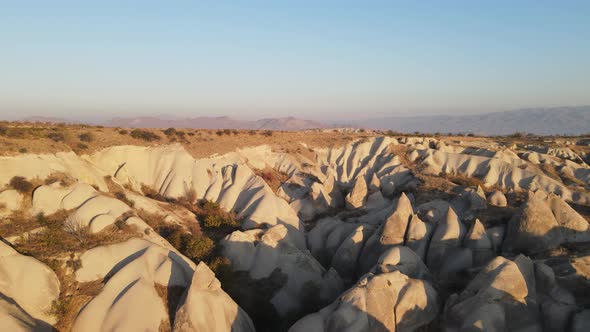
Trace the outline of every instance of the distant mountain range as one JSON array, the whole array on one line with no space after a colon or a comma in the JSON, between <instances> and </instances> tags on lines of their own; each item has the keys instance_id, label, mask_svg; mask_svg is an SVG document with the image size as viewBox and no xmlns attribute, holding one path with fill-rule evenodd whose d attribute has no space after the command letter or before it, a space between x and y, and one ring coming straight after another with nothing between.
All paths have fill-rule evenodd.
<instances>
[{"instance_id":1,"label":"distant mountain range","mask_svg":"<svg viewBox=\"0 0 590 332\"><path fill-rule=\"evenodd\" d=\"M367 128L399 131L409 133L418 131L424 133L471 133L487 135L504 135L519 132L548 135L573 134L584 134L590 132L590 106L583 106L579 107L568 107L546 108L524 109L512 111L490 113L475 115L453 116L427 116L405 117L387 117L375 119L356 121L355 125Z\"/></svg>"},{"instance_id":2,"label":"distant mountain range","mask_svg":"<svg viewBox=\"0 0 590 332\"><path fill-rule=\"evenodd\" d=\"M225 116L221 117L174 118L158 117L139 117L117 118L91 123L114 127L147 128L167 128L230 129L285 130L296 130L339 127L350 127L389 130L408 133L416 132L427 133L472 133L486 135L505 135L518 132L548 135L573 134L585 134L590 132L590 106L573 107L539 108L471 115L453 116L422 116L406 117L396 116L343 122L333 121L324 123L292 117L276 118L267 118L254 121L240 120ZM25 121L79 123L80 121L69 120L46 117L28 117Z\"/></svg>"},{"instance_id":3,"label":"distant mountain range","mask_svg":"<svg viewBox=\"0 0 590 332\"><path fill-rule=\"evenodd\" d=\"M262 119L254 121L239 120L228 117L203 117L180 119L167 119L156 117L139 117L135 118L115 118L104 123L104 125L109 126L140 128L164 128L173 127L188 128L211 129L220 129L224 128L231 129L286 130L300 130L327 127L324 124L309 120L305 120L292 117Z\"/></svg>"}]
</instances>

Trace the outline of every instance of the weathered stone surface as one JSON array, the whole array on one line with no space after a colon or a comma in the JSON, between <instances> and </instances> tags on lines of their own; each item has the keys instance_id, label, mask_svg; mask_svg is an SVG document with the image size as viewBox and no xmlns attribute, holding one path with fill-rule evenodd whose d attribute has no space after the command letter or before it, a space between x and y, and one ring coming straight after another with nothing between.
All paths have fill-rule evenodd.
<instances>
[{"instance_id":1,"label":"weathered stone surface","mask_svg":"<svg viewBox=\"0 0 590 332\"><path fill-rule=\"evenodd\" d=\"M562 232L550 208L544 201L540 193L535 193L529 192L527 200L509 222L507 230L506 238L503 243L502 250L508 252L521 252L530 254L539 252L554 248L561 244L563 240Z\"/></svg>"},{"instance_id":2,"label":"weathered stone surface","mask_svg":"<svg viewBox=\"0 0 590 332\"><path fill-rule=\"evenodd\" d=\"M354 286L346 292L337 300L330 305L318 312L304 317L294 324L288 331L293 332L322 331L331 332L351 330L356 331L411 331L427 324L436 317L438 310L437 302L438 298L436 292L428 282L410 278L398 271L375 275L370 273L364 277Z\"/></svg>"},{"instance_id":3,"label":"weathered stone surface","mask_svg":"<svg viewBox=\"0 0 590 332\"><path fill-rule=\"evenodd\" d=\"M181 300L175 316L174 326L173 331L178 332L214 331L221 332L228 331L243 332L253 332L255 329L252 322L246 313L221 289L219 280L215 278L214 274L202 261L195 270L191 284L187 289Z\"/></svg>"},{"instance_id":4,"label":"weathered stone surface","mask_svg":"<svg viewBox=\"0 0 590 332\"><path fill-rule=\"evenodd\" d=\"M501 191L497 190L495 190L488 195L487 200L488 204L499 207L506 207L507 205L507 201L506 197Z\"/></svg>"},{"instance_id":5,"label":"weathered stone surface","mask_svg":"<svg viewBox=\"0 0 590 332\"><path fill-rule=\"evenodd\" d=\"M355 179L354 185L350 193L345 197L346 207L349 209L357 209L363 207L367 197L368 191L366 182L363 176L360 176Z\"/></svg>"}]
</instances>

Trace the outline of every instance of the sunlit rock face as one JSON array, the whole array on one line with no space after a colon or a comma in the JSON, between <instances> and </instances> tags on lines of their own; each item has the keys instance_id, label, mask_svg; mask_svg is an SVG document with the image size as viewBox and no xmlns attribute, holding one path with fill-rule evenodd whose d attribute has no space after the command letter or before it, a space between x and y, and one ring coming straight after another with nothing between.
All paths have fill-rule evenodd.
<instances>
[{"instance_id":1,"label":"sunlit rock face","mask_svg":"<svg viewBox=\"0 0 590 332\"><path fill-rule=\"evenodd\" d=\"M538 150L479 139L462 142L452 138L404 137L370 137L332 148L305 148L307 155L276 152L266 145L200 159L193 158L181 145L141 147L137 146L114 146L82 157L73 153L0 157L0 230L11 234L0 241L0 331L48 331L55 327L76 331L439 331L587 331L590 284L590 230L586 210L590 202L585 186L590 185L590 169L572 149ZM217 203L220 210L236 216L237 224L207 227L202 199ZM28 192L9 187L14 175L36 183ZM200 256L186 254L186 236L190 236L193 252L209 244L211 250ZM75 234L75 245L40 235ZM70 182L45 181L55 170L64 174ZM41 240L49 246L40 254L30 241ZM263 171L280 172L281 180L273 182ZM206 236L216 240L212 245L205 242ZM84 289L82 297L69 297Z\"/></svg>"}]
</instances>

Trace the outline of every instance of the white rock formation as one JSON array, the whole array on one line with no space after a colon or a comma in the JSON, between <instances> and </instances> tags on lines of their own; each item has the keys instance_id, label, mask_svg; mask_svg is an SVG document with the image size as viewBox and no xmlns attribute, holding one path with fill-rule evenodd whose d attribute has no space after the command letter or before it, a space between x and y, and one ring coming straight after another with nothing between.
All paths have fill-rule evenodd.
<instances>
[{"instance_id":1,"label":"white rock formation","mask_svg":"<svg viewBox=\"0 0 590 332\"><path fill-rule=\"evenodd\" d=\"M220 282L216 279L214 274L202 261L196 268L193 278L190 284L182 298L179 307L176 312L173 331L176 332L193 332L202 331L223 332L227 331L240 332L255 332L255 329L252 322L248 316L221 288Z\"/></svg>"},{"instance_id":2,"label":"white rock formation","mask_svg":"<svg viewBox=\"0 0 590 332\"><path fill-rule=\"evenodd\" d=\"M273 297L271 301L280 314L285 314L290 311L300 310L302 291L306 284L312 283L320 289L320 298L327 301L331 301L342 291L343 285L338 273L332 269L327 271L307 250L303 251L298 248L289 236L291 234L284 225L276 225L265 231L252 230L248 231L236 231L226 237L223 242L223 250L224 256L230 259L233 269L239 271L248 271L251 278L256 279L268 278L277 269L287 277L287 281Z\"/></svg>"},{"instance_id":3,"label":"white rock formation","mask_svg":"<svg viewBox=\"0 0 590 332\"><path fill-rule=\"evenodd\" d=\"M50 314L52 303L58 298L60 291L60 283L54 272L44 264L31 257L22 255L17 252L9 246L0 241L0 293L14 301L20 310L14 309L15 305L9 305L10 301L6 299L3 306L7 311L0 313L0 315L9 315L13 317L28 316L46 323L51 324L56 323L56 317Z\"/></svg>"}]
</instances>

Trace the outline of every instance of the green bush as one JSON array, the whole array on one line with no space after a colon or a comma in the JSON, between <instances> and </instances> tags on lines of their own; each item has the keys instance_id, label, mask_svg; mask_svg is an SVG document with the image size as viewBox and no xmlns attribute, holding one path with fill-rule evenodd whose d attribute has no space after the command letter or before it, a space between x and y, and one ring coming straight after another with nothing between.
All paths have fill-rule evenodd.
<instances>
[{"instance_id":1,"label":"green bush","mask_svg":"<svg viewBox=\"0 0 590 332\"><path fill-rule=\"evenodd\" d=\"M214 248L214 244L212 240L204 236L200 235L196 235L185 233L182 237L182 248L181 252L186 256L192 260L196 262L204 260L210 255Z\"/></svg>"},{"instance_id":2,"label":"green bush","mask_svg":"<svg viewBox=\"0 0 590 332\"><path fill-rule=\"evenodd\" d=\"M223 219L219 216L217 215L207 215L204 220L204 226L208 228L216 228L221 227L223 223Z\"/></svg>"}]
</instances>

